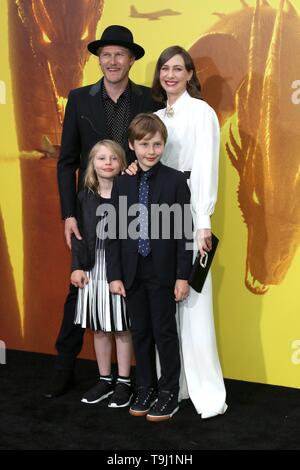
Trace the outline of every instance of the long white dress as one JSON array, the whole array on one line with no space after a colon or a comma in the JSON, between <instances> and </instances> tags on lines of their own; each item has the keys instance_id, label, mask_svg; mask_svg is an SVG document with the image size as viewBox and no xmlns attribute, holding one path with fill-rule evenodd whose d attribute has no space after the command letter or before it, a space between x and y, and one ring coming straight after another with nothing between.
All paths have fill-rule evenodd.
<instances>
[{"instance_id":1,"label":"long white dress","mask_svg":"<svg viewBox=\"0 0 300 470\"><path fill-rule=\"evenodd\" d=\"M217 197L219 153L219 144L220 138L218 118L212 108L204 101L193 98L186 92L172 106L174 116L168 115L165 108L156 112L165 124L168 130L168 137L162 161L166 165L181 171L191 171L190 182L192 212L195 228L211 228L210 217L213 213ZM200 294L191 288L188 299L179 303L178 312L178 322L183 364L180 385L179 399L190 398L201 417L208 418L226 412L226 392L219 360L215 335L212 299L212 289L211 274L209 273L202 291Z\"/></svg>"}]
</instances>

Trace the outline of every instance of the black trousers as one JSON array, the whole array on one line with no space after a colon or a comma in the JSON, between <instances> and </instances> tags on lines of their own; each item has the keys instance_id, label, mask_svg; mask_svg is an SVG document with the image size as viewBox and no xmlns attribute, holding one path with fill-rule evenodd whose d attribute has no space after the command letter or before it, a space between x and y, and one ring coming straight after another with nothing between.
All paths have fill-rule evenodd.
<instances>
[{"instance_id":1,"label":"black trousers","mask_svg":"<svg viewBox=\"0 0 300 470\"><path fill-rule=\"evenodd\" d=\"M145 258L139 255L139 259L136 278L132 287L127 291L126 302L131 323L131 329L136 361L136 382L138 387L156 387L160 390L166 390L178 394L179 386L180 364L179 343L175 316L176 310L173 288L161 286L155 275L151 254ZM157 383L155 356L155 345L157 346L161 368L161 377Z\"/></svg>"},{"instance_id":2,"label":"black trousers","mask_svg":"<svg viewBox=\"0 0 300 470\"><path fill-rule=\"evenodd\" d=\"M84 329L79 325L74 324L75 315L78 291L79 289L70 284L70 289L64 307L64 314L62 323L58 337L56 341L56 348L58 352L55 365L56 369L74 369L75 361L82 348L85 329Z\"/></svg>"}]
</instances>

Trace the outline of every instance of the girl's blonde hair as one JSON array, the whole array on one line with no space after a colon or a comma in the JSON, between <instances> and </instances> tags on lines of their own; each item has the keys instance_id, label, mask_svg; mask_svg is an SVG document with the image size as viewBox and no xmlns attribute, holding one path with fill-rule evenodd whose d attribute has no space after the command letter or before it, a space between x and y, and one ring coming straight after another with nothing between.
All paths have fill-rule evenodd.
<instances>
[{"instance_id":1,"label":"girl's blonde hair","mask_svg":"<svg viewBox=\"0 0 300 470\"><path fill-rule=\"evenodd\" d=\"M84 179L84 186L88 189L93 192L99 192L99 182L96 173L94 169L94 159L100 147L100 146L104 146L111 150L118 158L120 165L120 173L125 169L127 165L125 152L121 146L116 142L107 138L96 143L92 148L89 154L87 166Z\"/></svg>"}]
</instances>

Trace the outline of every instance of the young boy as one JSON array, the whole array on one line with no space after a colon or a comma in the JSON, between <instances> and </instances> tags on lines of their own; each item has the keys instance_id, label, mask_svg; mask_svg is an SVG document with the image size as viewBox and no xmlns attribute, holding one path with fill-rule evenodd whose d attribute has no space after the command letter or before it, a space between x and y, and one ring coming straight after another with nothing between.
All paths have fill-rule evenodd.
<instances>
[{"instance_id":1,"label":"young boy","mask_svg":"<svg viewBox=\"0 0 300 470\"><path fill-rule=\"evenodd\" d=\"M107 241L107 276L111 292L125 296L131 324L131 329L136 360L137 397L129 409L132 416L146 416L148 421L159 421L169 419L178 411L178 399L180 364L179 346L175 316L176 312L176 303L186 298L189 292L188 282L192 261L192 251L187 249L188 240L185 235L185 229L190 223L189 216L190 192L183 174L160 163L167 137L167 130L163 122L154 114L138 114L129 126L129 146L135 152L140 169L136 176L123 175L115 180L112 195L112 200L116 210L118 220L124 225L124 212L118 212L120 196L127 197L128 214L126 216L127 237L123 236L117 232L116 238ZM176 209L169 212L169 217L160 217L160 225L155 217L157 207L170 208ZM155 346L157 347L161 368L161 377L157 383L155 355ZM138 204L138 218L131 215L134 204ZM133 227L139 227L138 235L134 236ZM181 232L178 237L178 227Z\"/></svg>"}]
</instances>

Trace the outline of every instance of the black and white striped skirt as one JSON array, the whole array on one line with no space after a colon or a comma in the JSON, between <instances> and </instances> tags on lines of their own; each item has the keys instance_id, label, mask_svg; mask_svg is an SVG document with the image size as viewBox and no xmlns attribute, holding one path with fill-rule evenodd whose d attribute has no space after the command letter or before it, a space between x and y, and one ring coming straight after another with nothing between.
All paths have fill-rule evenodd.
<instances>
[{"instance_id":1,"label":"black and white striped skirt","mask_svg":"<svg viewBox=\"0 0 300 470\"><path fill-rule=\"evenodd\" d=\"M109 285L106 278L106 266L105 257L104 240L97 238L95 258L95 265L92 270L86 273L89 280L88 284L83 288L78 290L78 296L75 319L75 324L79 324L84 328L89 328L94 331L115 332L125 331L129 329L129 319L126 310L124 298L119 295L111 294L109 290Z\"/></svg>"}]
</instances>

